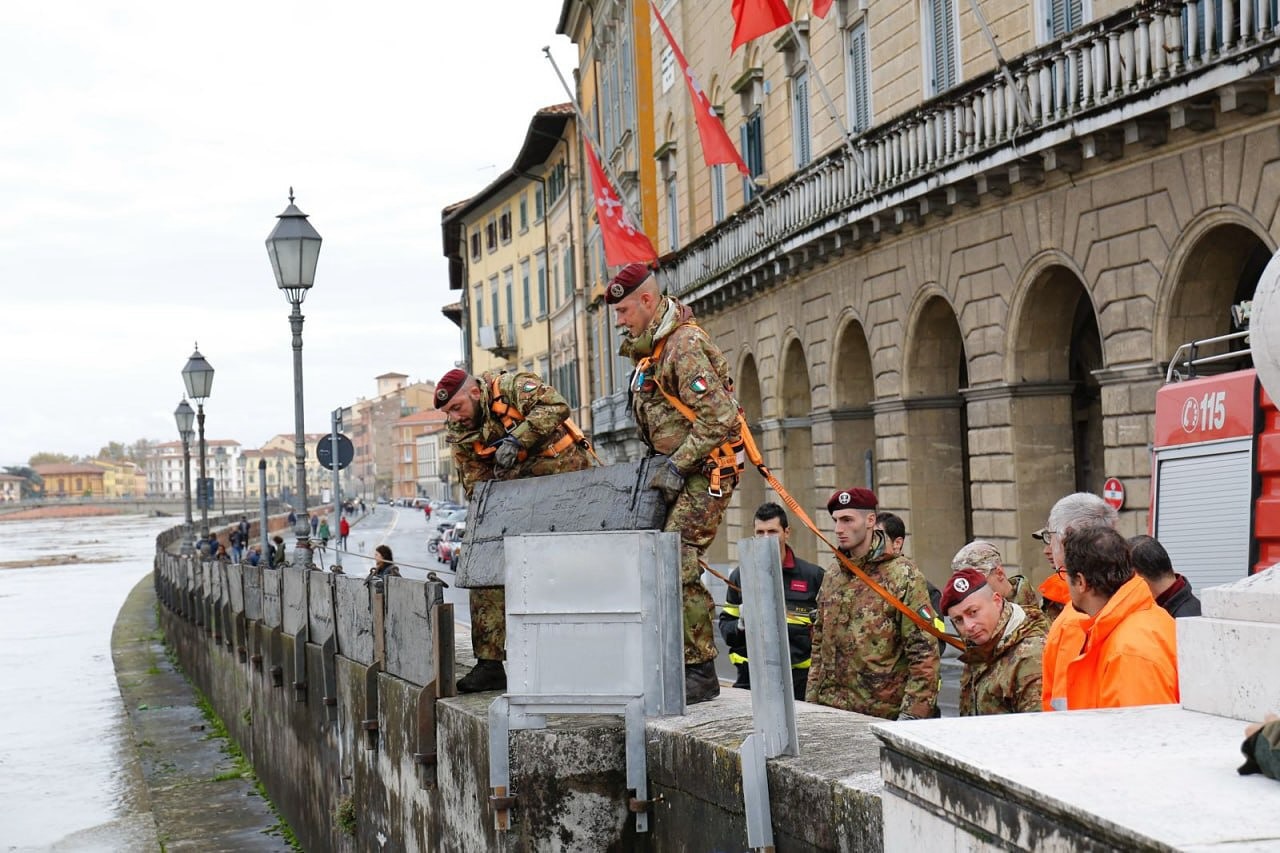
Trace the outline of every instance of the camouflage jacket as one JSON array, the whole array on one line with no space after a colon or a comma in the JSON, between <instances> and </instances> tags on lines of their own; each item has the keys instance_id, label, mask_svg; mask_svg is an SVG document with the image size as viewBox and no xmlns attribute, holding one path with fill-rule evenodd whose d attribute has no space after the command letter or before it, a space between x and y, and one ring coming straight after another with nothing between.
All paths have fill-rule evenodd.
<instances>
[{"instance_id":1,"label":"camouflage jacket","mask_svg":"<svg viewBox=\"0 0 1280 853\"><path fill-rule=\"evenodd\" d=\"M939 675L939 651L935 640L837 562L826 570L818 600L811 655L812 662L805 700L887 719L896 719L902 712L918 718L930 717L936 701ZM925 578L911 560L903 556L886 556L884 533L875 530L870 551L856 563L872 578L914 611L933 619Z\"/></svg>"},{"instance_id":2,"label":"camouflage jacket","mask_svg":"<svg viewBox=\"0 0 1280 853\"><path fill-rule=\"evenodd\" d=\"M1047 630L1043 620L1034 618L1018 604L1006 602L992 639L982 646L969 645L959 658L965 664L961 679L960 714L966 716L1041 711L1042 659Z\"/></svg>"},{"instance_id":3,"label":"camouflage jacket","mask_svg":"<svg viewBox=\"0 0 1280 853\"><path fill-rule=\"evenodd\" d=\"M447 440L452 445L456 472L467 498L471 497L475 483L496 479L509 480L585 469L590 466L590 458L585 448L574 444L554 457L539 456L539 450L565 436L563 423L570 417L570 406L559 393L533 373L486 372L477 378L481 386L480 423L477 428L450 422L447 428ZM507 434L504 425L493 412L492 386L495 376L502 396L524 416L511 433L529 453L526 459L508 471L496 472L492 455L482 456L476 446L489 447Z\"/></svg>"},{"instance_id":4,"label":"camouflage jacket","mask_svg":"<svg viewBox=\"0 0 1280 853\"><path fill-rule=\"evenodd\" d=\"M630 388L632 409L642 438L655 452L669 456L679 470L687 474L697 470L715 447L738 438L737 403L733 396L727 361L703 329L696 324L691 310L668 295L664 297L649 328L638 338L625 340L619 352L637 362L652 355L657 342L665 340L660 358L647 372L635 371ZM691 422L670 403L660 388L695 412L696 420Z\"/></svg>"}]
</instances>

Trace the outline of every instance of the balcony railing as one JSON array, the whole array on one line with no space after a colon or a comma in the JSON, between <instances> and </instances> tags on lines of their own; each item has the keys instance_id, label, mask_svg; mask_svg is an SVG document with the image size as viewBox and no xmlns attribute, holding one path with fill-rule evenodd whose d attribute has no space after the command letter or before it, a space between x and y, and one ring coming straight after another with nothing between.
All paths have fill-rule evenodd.
<instances>
[{"instance_id":1,"label":"balcony railing","mask_svg":"<svg viewBox=\"0 0 1280 853\"><path fill-rule=\"evenodd\" d=\"M1110 113L1113 106L1150 99L1158 89L1174 90L1179 83L1202 80L1207 91L1240 80L1261 67L1259 57L1278 40L1276 0L1186 0L1182 2L1140 3L1009 62L1011 81L999 71L979 77L856 139L856 157L844 145L767 191L713 229L690 243L667 267L669 288L677 294L697 296L725 277L743 273L770 253L785 252L810 238L814 226L828 221L854 225L910 200L909 218L971 196L971 188L946 191L947 170L969 162L987 168L1016 160L1071 140L1081 120ZM1197 93L1186 86L1175 93L1181 101ZM1121 111L1126 121L1142 111ZM871 218L872 227L878 230L883 223Z\"/></svg>"}]
</instances>

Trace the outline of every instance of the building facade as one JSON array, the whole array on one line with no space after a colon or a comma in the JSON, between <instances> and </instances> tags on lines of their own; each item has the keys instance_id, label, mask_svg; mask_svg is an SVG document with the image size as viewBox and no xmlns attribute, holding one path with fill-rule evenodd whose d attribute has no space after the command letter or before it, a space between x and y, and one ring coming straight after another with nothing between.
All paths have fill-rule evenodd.
<instances>
[{"instance_id":1,"label":"building facade","mask_svg":"<svg viewBox=\"0 0 1280 853\"><path fill-rule=\"evenodd\" d=\"M647 230L660 241L666 287L693 308L731 360L740 402L772 469L803 504L818 509L837 486L870 485L909 525L908 551L936 583L946 575L951 555L970 537L993 539L1011 564L1040 578L1046 570L1030 536L1058 496L1117 477L1128 488L1121 529L1130 534L1146 530L1154 395L1179 344L1234 331L1232 307L1246 302L1280 238L1276 77L1269 69L1279 38L1275 5L1212 0L1179 3L1085 4L990 2L981 6L1006 62L1001 68L970 5L942 0L897 6L838 1L826 20L810 19L808 2L789 4L799 23L729 52L733 22L721 5L667 0L663 13L749 164L752 181L705 166L681 82L648 76L662 174L675 176ZM721 539L748 535L751 510L768 496L761 479L748 470ZM620 405L616 382L596 384L597 425ZM598 37L583 47L583 79L602 73ZM618 3L609 14L647 16L647 3ZM665 45L654 42L650 65L663 68ZM814 555L814 539L802 533L798 549ZM839 120L827 113L815 67ZM565 2L564 24L583 4Z\"/></svg>"}]
</instances>

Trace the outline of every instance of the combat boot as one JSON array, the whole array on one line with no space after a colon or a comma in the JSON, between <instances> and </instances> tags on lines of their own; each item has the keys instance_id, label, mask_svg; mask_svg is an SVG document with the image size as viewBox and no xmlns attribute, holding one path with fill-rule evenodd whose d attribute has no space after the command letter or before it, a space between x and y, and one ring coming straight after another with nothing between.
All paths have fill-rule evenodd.
<instances>
[{"instance_id":1,"label":"combat boot","mask_svg":"<svg viewBox=\"0 0 1280 853\"><path fill-rule=\"evenodd\" d=\"M720 685L713 660L698 664L685 664L685 692L686 704L689 705L713 699L719 696L720 690Z\"/></svg>"},{"instance_id":2,"label":"combat boot","mask_svg":"<svg viewBox=\"0 0 1280 853\"><path fill-rule=\"evenodd\" d=\"M502 662L497 660L480 659L470 673L459 680L456 686L459 693L470 693L499 690L505 690L507 685L505 670Z\"/></svg>"}]
</instances>

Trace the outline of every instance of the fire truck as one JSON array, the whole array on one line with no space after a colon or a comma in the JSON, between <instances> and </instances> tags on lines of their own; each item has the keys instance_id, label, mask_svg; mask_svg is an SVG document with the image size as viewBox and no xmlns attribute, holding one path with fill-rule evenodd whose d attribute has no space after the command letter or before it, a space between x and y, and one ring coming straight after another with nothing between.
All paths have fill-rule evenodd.
<instances>
[{"instance_id":1,"label":"fire truck","mask_svg":"<svg viewBox=\"0 0 1280 853\"><path fill-rule=\"evenodd\" d=\"M1233 311L1238 321L1249 322L1249 330L1183 344L1170 362L1165 384L1157 391L1152 462L1150 532L1168 551L1175 570L1186 576L1196 590L1229 582L1280 563L1280 413L1269 390L1280 388L1280 331L1280 263L1274 258L1264 272L1253 301L1251 319L1247 303ZM1235 346L1235 351L1217 352L1213 350Z\"/></svg>"}]
</instances>

